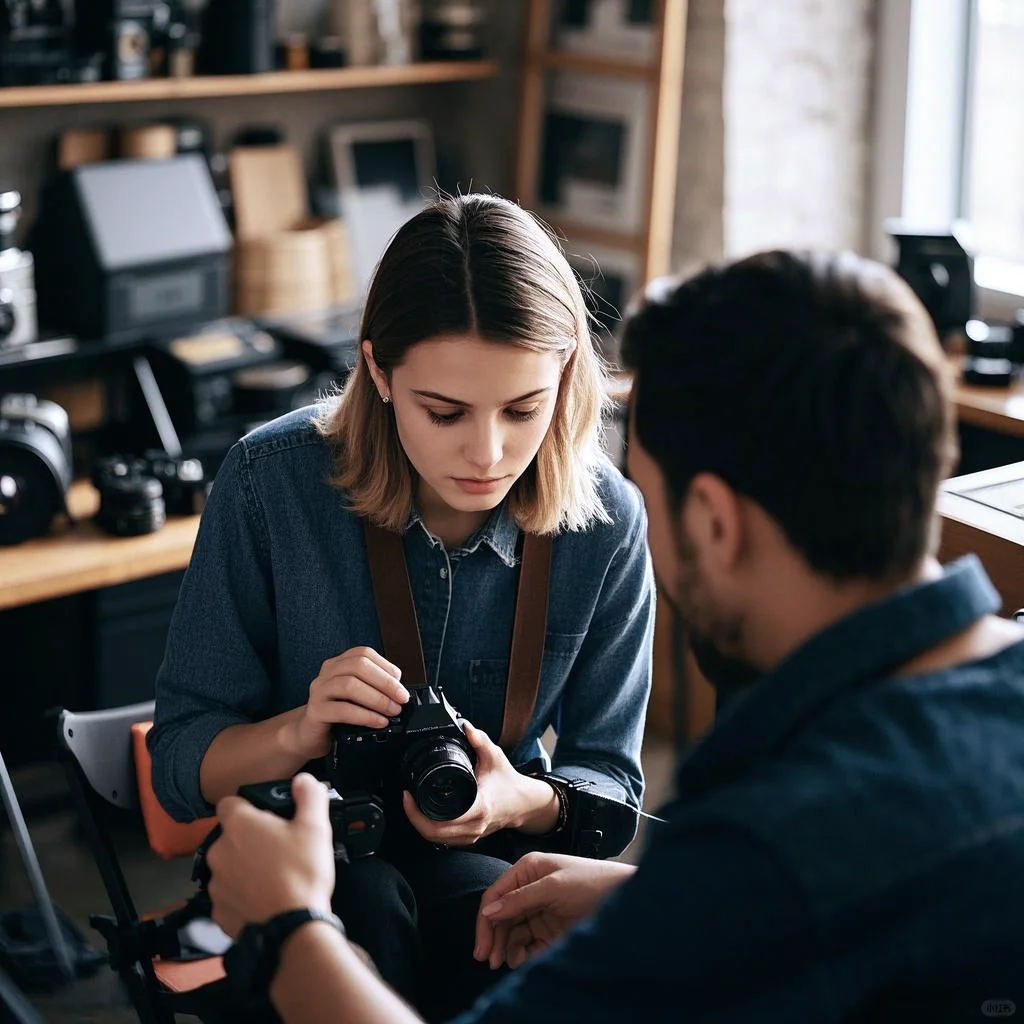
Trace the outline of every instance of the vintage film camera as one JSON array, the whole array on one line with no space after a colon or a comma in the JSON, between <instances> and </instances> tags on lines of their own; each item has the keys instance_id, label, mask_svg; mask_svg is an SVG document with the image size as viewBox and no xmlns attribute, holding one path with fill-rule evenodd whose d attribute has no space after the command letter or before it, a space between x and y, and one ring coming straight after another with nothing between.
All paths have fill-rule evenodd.
<instances>
[{"instance_id":1,"label":"vintage film camera","mask_svg":"<svg viewBox=\"0 0 1024 1024\"><path fill-rule=\"evenodd\" d=\"M405 684L411 697L399 714L391 719L389 725L380 729L351 725L335 726L328 761L328 772L333 787L344 796L351 792L368 792L384 799L408 789L422 813L431 820L444 821L456 819L468 811L476 800L475 754L465 735L461 718L446 698L441 687L425 684Z\"/></svg>"},{"instance_id":2,"label":"vintage film camera","mask_svg":"<svg viewBox=\"0 0 1024 1024\"><path fill-rule=\"evenodd\" d=\"M210 485L199 460L173 457L162 451L149 450L140 456L120 455L103 456L94 461L91 480L100 493L100 507L96 517L97 524L107 532L120 536L135 536L156 531L164 525L167 515L190 515L202 512Z\"/></svg>"}]
</instances>

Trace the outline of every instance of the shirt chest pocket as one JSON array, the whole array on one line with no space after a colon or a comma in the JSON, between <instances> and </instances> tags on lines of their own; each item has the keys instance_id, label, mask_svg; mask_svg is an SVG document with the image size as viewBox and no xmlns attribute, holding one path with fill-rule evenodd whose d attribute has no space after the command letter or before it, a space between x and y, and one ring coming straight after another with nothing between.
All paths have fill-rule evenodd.
<instances>
[{"instance_id":1,"label":"shirt chest pocket","mask_svg":"<svg viewBox=\"0 0 1024 1024\"><path fill-rule=\"evenodd\" d=\"M496 741L500 731L504 708L509 660L504 659L475 659L468 662L468 696L466 717ZM561 691L574 660L583 644L586 634L569 634L547 632L546 637L541 679L541 694Z\"/></svg>"}]
</instances>

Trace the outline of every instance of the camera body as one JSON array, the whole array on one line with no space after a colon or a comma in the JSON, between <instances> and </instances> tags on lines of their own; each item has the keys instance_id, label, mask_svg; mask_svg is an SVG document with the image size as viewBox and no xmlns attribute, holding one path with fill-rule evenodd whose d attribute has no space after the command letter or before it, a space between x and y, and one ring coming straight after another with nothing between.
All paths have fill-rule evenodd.
<instances>
[{"instance_id":1,"label":"camera body","mask_svg":"<svg viewBox=\"0 0 1024 1024\"><path fill-rule=\"evenodd\" d=\"M72 479L71 438L68 415L60 405L29 394L9 394L0 398L0 545L12 544L48 533L55 514L66 512L66 495Z\"/></svg>"},{"instance_id":2,"label":"camera body","mask_svg":"<svg viewBox=\"0 0 1024 1024\"><path fill-rule=\"evenodd\" d=\"M384 819L383 808L377 799L366 793L352 793L344 797L332 788L329 792L329 813L336 859L345 863L376 853L383 835ZM287 819L294 817L295 803L291 790L291 780L286 779L239 786L238 794L256 807ZM193 858L192 879L205 889L210 879L210 872L206 860L207 851L222 833L218 824L199 846Z\"/></svg>"},{"instance_id":3,"label":"camera body","mask_svg":"<svg viewBox=\"0 0 1024 1024\"><path fill-rule=\"evenodd\" d=\"M328 760L328 773L333 786L339 793L362 792L376 794L383 801L383 794L409 791L423 815L433 820L446 821L461 817L476 802L477 786L474 770L476 756L465 735L461 718L448 701L440 685L406 683L410 698L399 714L381 729L352 725L335 725Z\"/></svg>"},{"instance_id":4,"label":"camera body","mask_svg":"<svg viewBox=\"0 0 1024 1024\"><path fill-rule=\"evenodd\" d=\"M92 481L100 494L100 508L97 514L97 524L106 531L121 536L134 536L156 531L165 524L167 514L180 515L196 514L202 511L209 488L201 463L195 459L176 458L162 451L149 450L140 456L113 455L97 458L93 465Z\"/></svg>"}]
</instances>

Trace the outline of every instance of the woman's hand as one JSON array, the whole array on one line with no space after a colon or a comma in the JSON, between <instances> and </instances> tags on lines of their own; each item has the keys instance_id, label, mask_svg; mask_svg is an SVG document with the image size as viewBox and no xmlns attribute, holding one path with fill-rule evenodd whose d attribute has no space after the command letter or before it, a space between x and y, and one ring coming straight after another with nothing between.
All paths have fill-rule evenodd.
<instances>
[{"instance_id":1,"label":"woman's hand","mask_svg":"<svg viewBox=\"0 0 1024 1024\"><path fill-rule=\"evenodd\" d=\"M308 702L298 713L293 723L293 739L296 752L308 760L324 756L329 750L331 727L337 723L381 728L387 725L390 718L398 714L410 696L400 681L400 670L372 648L356 647L324 662L318 675L310 685Z\"/></svg>"},{"instance_id":2,"label":"woman's hand","mask_svg":"<svg viewBox=\"0 0 1024 1024\"><path fill-rule=\"evenodd\" d=\"M482 731L465 722L465 734L477 756L475 771L478 788L476 802L462 817L449 821L435 821L422 814L409 791L403 794L404 808L411 823L424 838L437 844L451 846L467 846L492 833L505 828L513 828L538 834L552 830L557 822L559 808L558 799L552 787L545 782L522 775L510 763L502 750Z\"/></svg>"}]
</instances>

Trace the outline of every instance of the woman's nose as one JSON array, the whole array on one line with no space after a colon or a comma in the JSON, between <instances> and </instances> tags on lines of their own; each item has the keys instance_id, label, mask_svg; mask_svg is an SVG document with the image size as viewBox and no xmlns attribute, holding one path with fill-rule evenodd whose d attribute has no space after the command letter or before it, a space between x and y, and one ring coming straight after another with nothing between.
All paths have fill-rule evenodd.
<instances>
[{"instance_id":1,"label":"woman's nose","mask_svg":"<svg viewBox=\"0 0 1024 1024\"><path fill-rule=\"evenodd\" d=\"M476 430L466 449L466 457L468 462L476 468L485 471L496 465L501 461L503 449L503 441L499 427L494 424L486 424Z\"/></svg>"}]
</instances>

